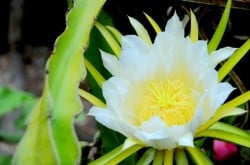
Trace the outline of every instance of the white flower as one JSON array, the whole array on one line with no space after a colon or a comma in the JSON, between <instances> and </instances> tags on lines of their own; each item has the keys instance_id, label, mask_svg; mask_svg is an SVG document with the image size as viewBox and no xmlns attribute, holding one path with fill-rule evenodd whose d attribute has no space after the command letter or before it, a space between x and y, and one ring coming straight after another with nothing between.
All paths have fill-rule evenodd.
<instances>
[{"instance_id":1,"label":"white flower","mask_svg":"<svg viewBox=\"0 0 250 165\"><path fill-rule=\"evenodd\" d=\"M190 37L184 37L184 29L182 23L176 14L168 21L164 32L159 32L152 46L147 43L136 35L130 35L122 37L122 51L119 59L112 55L102 52L102 58L105 66L113 76L103 84L103 94L106 101L106 108L92 107L89 114L95 116L96 120L109 128L119 132L125 136L141 144L159 149L172 149L178 146L193 146L193 139L197 129L212 117L218 108L226 99L233 89L229 83L218 83L218 74L215 68L217 64L231 55L235 49L227 47L213 52L209 55L207 49L207 42L203 41L191 42Z\"/></svg>"}]
</instances>

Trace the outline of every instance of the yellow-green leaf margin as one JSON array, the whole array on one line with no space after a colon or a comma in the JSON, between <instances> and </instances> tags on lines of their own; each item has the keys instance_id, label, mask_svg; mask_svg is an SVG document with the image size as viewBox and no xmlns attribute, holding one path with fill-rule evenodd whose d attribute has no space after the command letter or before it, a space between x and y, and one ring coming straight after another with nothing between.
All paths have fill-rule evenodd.
<instances>
[{"instance_id":1,"label":"yellow-green leaf margin","mask_svg":"<svg viewBox=\"0 0 250 165\"><path fill-rule=\"evenodd\" d=\"M67 28L57 39L54 50L48 61L46 68L46 76L45 81L46 87L40 100L31 114L26 133L18 146L13 161L14 164L44 164L48 165L53 164L79 164L81 153L80 146L73 127L74 118L76 114L82 111L82 105L78 93L78 88L80 81L84 78L86 74L83 57L83 53L87 46L90 32L94 24L94 22L101 8L105 2L105 0L75 0L73 8L69 12L67 16Z\"/></svg>"}]
</instances>

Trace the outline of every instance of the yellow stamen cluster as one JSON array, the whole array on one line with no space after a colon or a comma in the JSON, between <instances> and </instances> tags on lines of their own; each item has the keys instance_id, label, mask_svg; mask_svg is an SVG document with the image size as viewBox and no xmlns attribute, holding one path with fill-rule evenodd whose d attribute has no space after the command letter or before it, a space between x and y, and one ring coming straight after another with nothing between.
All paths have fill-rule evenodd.
<instances>
[{"instance_id":1,"label":"yellow stamen cluster","mask_svg":"<svg viewBox=\"0 0 250 165\"><path fill-rule=\"evenodd\" d=\"M194 100L191 96L191 92L189 88L185 84L182 80L161 80L159 81L155 81L151 82L143 87L142 97L142 101L139 108L140 123L148 120L154 116L159 116L168 126L177 125L183 125L190 121L194 113L195 108L194 107Z\"/></svg>"}]
</instances>

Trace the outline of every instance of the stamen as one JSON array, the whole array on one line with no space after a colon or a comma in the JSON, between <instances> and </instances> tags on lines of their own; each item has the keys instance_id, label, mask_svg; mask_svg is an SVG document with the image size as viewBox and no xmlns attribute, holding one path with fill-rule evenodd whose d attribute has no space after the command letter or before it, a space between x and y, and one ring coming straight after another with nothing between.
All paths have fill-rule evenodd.
<instances>
[{"instance_id":1,"label":"stamen","mask_svg":"<svg viewBox=\"0 0 250 165\"><path fill-rule=\"evenodd\" d=\"M139 109L140 119L140 124L148 120L154 116L159 116L168 126L177 125L183 125L190 121L194 113L194 100L191 96L191 92L189 88L185 84L182 80L167 80L163 81L160 81L154 81L145 86L142 93L142 101Z\"/></svg>"}]
</instances>

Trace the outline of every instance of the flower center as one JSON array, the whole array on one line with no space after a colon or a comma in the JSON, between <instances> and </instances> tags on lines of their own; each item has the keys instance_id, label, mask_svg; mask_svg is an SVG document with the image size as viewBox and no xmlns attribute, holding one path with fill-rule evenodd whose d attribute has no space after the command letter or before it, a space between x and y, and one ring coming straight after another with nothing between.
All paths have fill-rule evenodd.
<instances>
[{"instance_id":1,"label":"flower center","mask_svg":"<svg viewBox=\"0 0 250 165\"><path fill-rule=\"evenodd\" d=\"M185 85L183 81L177 80L173 81L167 80L163 81L161 80L159 81L154 81L148 84L143 87L142 98L142 103L139 108L140 110L139 114L140 118L140 123L148 120L154 116L159 116L168 126L177 125L183 125L190 121L194 113L195 108L194 107L194 100L191 96L191 92L189 88Z\"/></svg>"}]
</instances>

